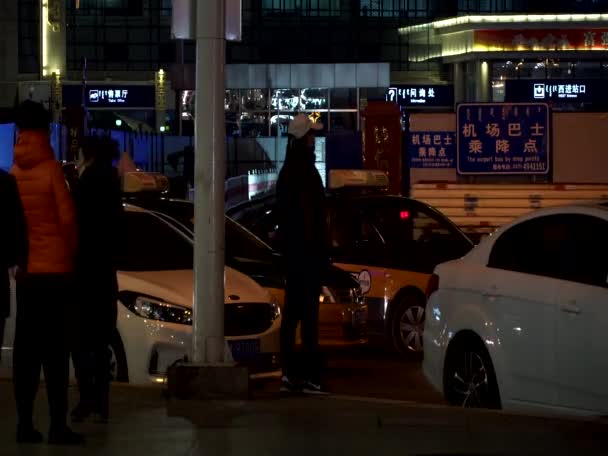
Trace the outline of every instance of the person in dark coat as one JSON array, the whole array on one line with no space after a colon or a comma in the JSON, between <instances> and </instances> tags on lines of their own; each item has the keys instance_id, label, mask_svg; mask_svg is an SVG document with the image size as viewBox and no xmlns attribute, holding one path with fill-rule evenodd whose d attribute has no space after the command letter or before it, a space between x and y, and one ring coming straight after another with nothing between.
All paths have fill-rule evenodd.
<instances>
[{"instance_id":1,"label":"person in dark coat","mask_svg":"<svg viewBox=\"0 0 608 456\"><path fill-rule=\"evenodd\" d=\"M75 326L80 329L72 353L80 395L80 402L72 413L72 420L79 423L93 414L98 415L98 419L103 422L108 421L108 406L111 375L110 368L111 358L110 343L116 331L118 286L116 258L123 217L123 208L118 173L111 163L118 155L118 146L111 138L89 137L84 141L81 151L78 182L74 190L74 194L80 241L76 260L75 273L77 296L76 301L77 321Z\"/></svg>"},{"instance_id":2,"label":"person in dark coat","mask_svg":"<svg viewBox=\"0 0 608 456\"><path fill-rule=\"evenodd\" d=\"M2 267L2 272L0 276L0 358L2 354L4 335L5 321L10 315L10 287L9 274L16 276L19 270L24 270L27 266L27 232L22 205L17 185L14 177L0 169L0 214L3 214L3 221L0 225L0 263Z\"/></svg>"},{"instance_id":3,"label":"person in dark coat","mask_svg":"<svg viewBox=\"0 0 608 456\"><path fill-rule=\"evenodd\" d=\"M329 265L324 187L318 171L315 166L315 132L323 128L321 124L312 122L305 114L299 114L290 123L288 129L288 143L285 163L279 174L276 191L278 200L279 236L286 269L286 295L281 332L281 355L283 371L281 392L303 392L309 394L327 393L321 384L320 363L318 349L319 297L321 293L323 275ZM296 329L301 321L302 356L296 355Z\"/></svg>"}]
</instances>

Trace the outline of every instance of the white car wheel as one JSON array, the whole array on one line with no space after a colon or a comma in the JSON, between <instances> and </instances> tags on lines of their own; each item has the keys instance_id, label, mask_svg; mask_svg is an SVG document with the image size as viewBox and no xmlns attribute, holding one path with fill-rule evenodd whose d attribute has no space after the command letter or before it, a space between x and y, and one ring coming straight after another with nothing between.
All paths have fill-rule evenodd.
<instances>
[{"instance_id":1,"label":"white car wheel","mask_svg":"<svg viewBox=\"0 0 608 456\"><path fill-rule=\"evenodd\" d=\"M458 340L454 340L448 351L446 359L444 375L444 391L446 399L451 405L467 408L485 408L496 409L501 408L498 388L492 363L486 349L481 342L469 337Z\"/></svg>"}]
</instances>

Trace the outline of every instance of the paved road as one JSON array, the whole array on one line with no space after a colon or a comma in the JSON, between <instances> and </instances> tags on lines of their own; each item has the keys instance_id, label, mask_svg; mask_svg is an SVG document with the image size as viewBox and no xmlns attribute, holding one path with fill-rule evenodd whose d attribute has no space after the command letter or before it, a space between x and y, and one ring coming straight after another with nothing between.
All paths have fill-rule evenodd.
<instances>
[{"instance_id":1,"label":"paved road","mask_svg":"<svg viewBox=\"0 0 608 456\"><path fill-rule=\"evenodd\" d=\"M389 354L379 348L363 346L355 347L334 347L327 349L327 382L333 393L338 395L406 401L428 404L444 404L442 396L431 387L425 379L422 373L420 361L401 357L397 355ZM264 382L264 389L268 391L279 388L278 379Z\"/></svg>"}]
</instances>

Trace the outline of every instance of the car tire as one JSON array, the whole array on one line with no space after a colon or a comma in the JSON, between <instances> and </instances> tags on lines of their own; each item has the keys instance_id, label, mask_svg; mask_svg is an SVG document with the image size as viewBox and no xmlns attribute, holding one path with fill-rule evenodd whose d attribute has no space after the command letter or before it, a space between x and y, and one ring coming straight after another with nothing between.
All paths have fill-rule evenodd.
<instances>
[{"instance_id":1,"label":"car tire","mask_svg":"<svg viewBox=\"0 0 608 456\"><path fill-rule=\"evenodd\" d=\"M444 369L444 397L450 405L469 408L501 409L501 404L499 390L493 365L486 347L475 335L457 337L450 345L446 357Z\"/></svg>"},{"instance_id":2,"label":"car tire","mask_svg":"<svg viewBox=\"0 0 608 456\"><path fill-rule=\"evenodd\" d=\"M111 369L112 381L124 383L128 383L129 381L128 366L123 343L119 333L116 330L110 342L111 360Z\"/></svg>"},{"instance_id":3,"label":"car tire","mask_svg":"<svg viewBox=\"0 0 608 456\"><path fill-rule=\"evenodd\" d=\"M389 340L392 347L397 353L408 356L415 357L421 357L423 353L423 336L425 312L425 304L423 299L414 293L403 293L398 295L392 307L388 324L389 332Z\"/></svg>"}]
</instances>

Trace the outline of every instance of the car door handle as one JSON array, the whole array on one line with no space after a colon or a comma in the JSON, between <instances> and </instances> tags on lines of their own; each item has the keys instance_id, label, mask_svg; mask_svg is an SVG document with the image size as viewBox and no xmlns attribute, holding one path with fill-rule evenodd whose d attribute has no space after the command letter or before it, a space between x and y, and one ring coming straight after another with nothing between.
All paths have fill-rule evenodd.
<instances>
[{"instance_id":1,"label":"car door handle","mask_svg":"<svg viewBox=\"0 0 608 456\"><path fill-rule=\"evenodd\" d=\"M496 286L491 286L482 293L483 297L492 298L496 298L500 296L499 292L498 291L498 287Z\"/></svg>"},{"instance_id":2,"label":"car door handle","mask_svg":"<svg viewBox=\"0 0 608 456\"><path fill-rule=\"evenodd\" d=\"M581 308L577 306L575 301L574 301L566 303L560 306L560 310L565 313L576 315L579 315L581 312Z\"/></svg>"}]
</instances>

